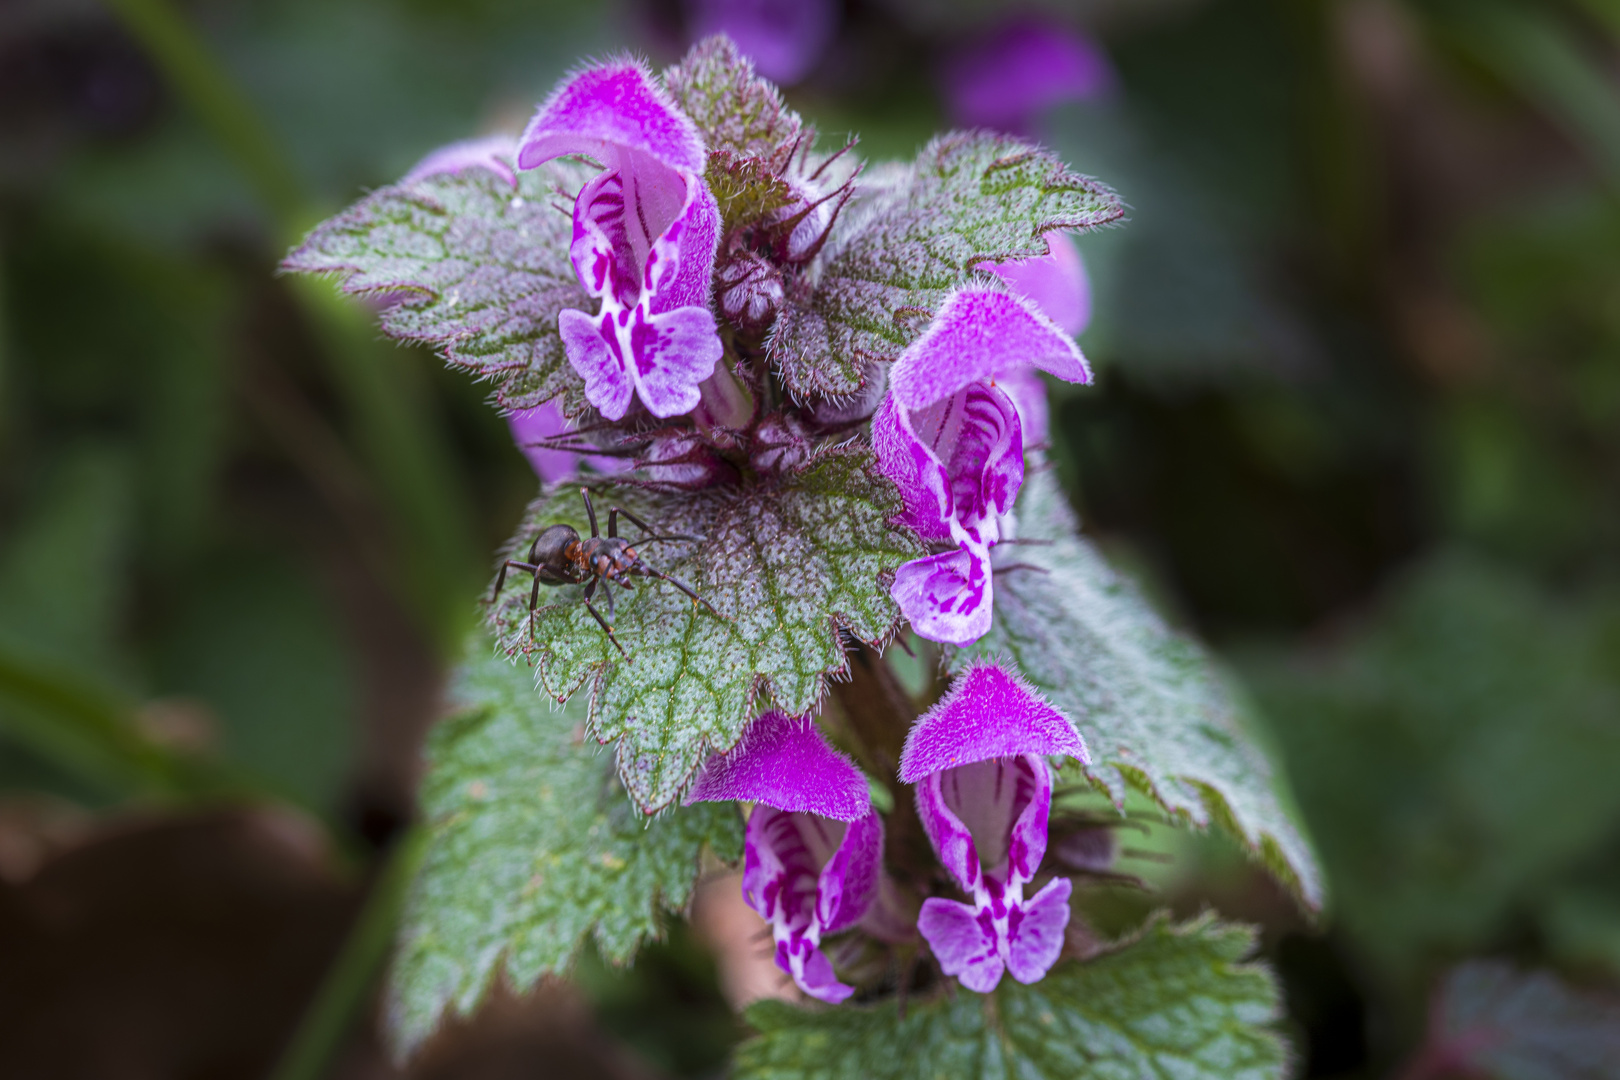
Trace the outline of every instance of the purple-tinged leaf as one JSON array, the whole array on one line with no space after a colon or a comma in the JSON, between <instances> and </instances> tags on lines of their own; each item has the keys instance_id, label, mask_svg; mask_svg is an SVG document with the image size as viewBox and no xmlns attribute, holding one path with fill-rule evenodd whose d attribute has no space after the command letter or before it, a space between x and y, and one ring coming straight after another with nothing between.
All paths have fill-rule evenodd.
<instances>
[{"instance_id":1,"label":"purple-tinged leaf","mask_svg":"<svg viewBox=\"0 0 1620 1080\"><path fill-rule=\"evenodd\" d=\"M1117 196L1101 183L1069 171L1052 155L1010 136L977 132L951 134L934 140L908 169L876 173L857 182L855 199L844 211L826 246L789 297L768 342L769 354L791 392L803 396L848 396L860 388L866 363L893 360L926 326L949 292L981 275L978 265L1034 258L1047 254L1046 233L1057 229L1084 230L1119 220L1125 211Z\"/></svg>"},{"instance_id":2,"label":"purple-tinged leaf","mask_svg":"<svg viewBox=\"0 0 1620 1080\"><path fill-rule=\"evenodd\" d=\"M735 747L751 720L772 705L788 715L808 714L821 699L827 678L847 668L842 632L868 642L882 641L894 630L899 611L887 592L896 567L921 553L912 535L889 524L901 507L893 484L873 471L870 451L850 446L823 451L802 465L759 478L749 485L720 485L688 493L655 491L610 478L594 488L598 516L612 503L626 507L664 532L703 536L703 542L676 540L637 548L653 567L683 579L721 613L712 615L667 583L641 578L630 593L614 588L616 634L632 660L623 659L581 603L579 587L542 588L531 635L528 607L531 580L513 572L490 614L503 649L538 666L538 682L554 697L566 697L583 682L591 683L591 735L603 742L616 740L620 776L635 800L649 813L674 801L709 755ZM554 488L530 507L509 549L522 551L548 525L562 522L590 535L577 488ZM603 590L594 601L607 614Z\"/></svg>"},{"instance_id":3,"label":"purple-tinged leaf","mask_svg":"<svg viewBox=\"0 0 1620 1080\"><path fill-rule=\"evenodd\" d=\"M575 416L586 407L578 379L568 362L557 329L558 312L594 306L578 282L567 257L573 230L567 205L591 173L575 166L556 163L518 174L516 193L503 176L486 168L467 168L381 188L317 227L282 265L293 272L336 274L345 293L393 299L380 315L382 330L393 338L436 345L450 364L497 383L496 398L507 409L528 408L559 397L564 412Z\"/></svg>"}]
</instances>

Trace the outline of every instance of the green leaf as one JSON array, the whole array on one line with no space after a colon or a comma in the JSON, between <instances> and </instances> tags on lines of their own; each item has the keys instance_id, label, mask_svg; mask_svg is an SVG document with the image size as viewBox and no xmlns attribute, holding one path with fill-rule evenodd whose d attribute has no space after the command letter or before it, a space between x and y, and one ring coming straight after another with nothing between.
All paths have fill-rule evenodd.
<instances>
[{"instance_id":1,"label":"green leaf","mask_svg":"<svg viewBox=\"0 0 1620 1080\"><path fill-rule=\"evenodd\" d=\"M1369 973L1416 989L1443 962L1510 940L1528 914L1553 902L1558 886L1591 865L1606 866L1620 804L1613 763L1620 758L1620 610L1609 590L1591 589L1574 601L1553 596L1514 570L1451 552L1426 561L1393 587L1358 631L1327 652L1255 660L1245 671L1275 730L1304 812L1334 882L1338 925L1353 939Z\"/></svg>"},{"instance_id":2,"label":"green leaf","mask_svg":"<svg viewBox=\"0 0 1620 1080\"><path fill-rule=\"evenodd\" d=\"M1128 582L1075 532L1073 517L1050 470L1029 477L1016 509L1018 537L1052 541L1050 546L1027 546L997 561L1031 564L1047 572L1020 570L997 576L992 630L971 648L948 651L953 671L977 657L1008 658L1080 729L1092 757L1087 776L1121 805L1129 785L1145 792L1176 817L1201 828L1216 824L1234 835L1314 910L1322 904L1323 892L1315 856L1287 810L1279 779L1243 722L1237 699L1199 646L1169 629Z\"/></svg>"},{"instance_id":3,"label":"green leaf","mask_svg":"<svg viewBox=\"0 0 1620 1080\"><path fill-rule=\"evenodd\" d=\"M1124 205L1105 184L1071 172L1054 156L1010 136L975 132L950 134L931 141L908 170L859 185L855 200L844 210L825 251L812 266L806 284L783 310L768 341L769 354L791 392L800 395L847 395L860 388L863 368L870 362L893 360L926 324L948 290L970 281L978 263L1030 258L1046 253L1045 231L1089 229L1121 219Z\"/></svg>"},{"instance_id":4,"label":"green leaf","mask_svg":"<svg viewBox=\"0 0 1620 1080\"><path fill-rule=\"evenodd\" d=\"M708 803L648 821L630 805L599 748L585 736L582 703L555 708L534 693L529 671L495 654L481 634L471 640L452 695L460 710L431 734L422 800L430 834L421 869L408 902L388 998L389 1027L397 1046L406 1054L430 1033L446 1010L469 1014L485 996L499 968L520 994L546 973L563 973L589 934L605 959L625 963L644 939L660 934L660 912L687 904L704 848L727 862L741 857L742 822L734 806Z\"/></svg>"},{"instance_id":5,"label":"green leaf","mask_svg":"<svg viewBox=\"0 0 1620 1080\"><path fill-rule=\"evenodd\" d=\"M684 580L720 612L718 618L664 582L639 578L632 593L616 590L616 634L633 662L623 659L579 600L579 587L567 587L560 597L545 588L529 634L530 577L515 571L491 613L506 651L533 657L546 690L561 701L588 679L592 680L590 731L600 741L617 739L620 776L636 802L650 811L672 802L711 749L729 749L769 699L792 715L806 713L820 701L827 677L847 667L841 631L875 644L891 634L899 613L888 592L895 568L921 553L912 536L887 524L901 506L892 483L871 471L870 451L849 446L820 454L802 469L748 484L664 495L609 481L599 486L595 504L604 529L608 504L622 505L663 531L706 536L706 542L652 544L642 553L650 565ZM561 522L590 535L578 489L564 485L532 505L511 548L521 554L544 527ZM606 616L604 592L595 601ZM625 536L639 534L621 522Z\"/></svg>"},{"instance_id":6,"label":"green leaf","mask_svg":"<svg viewBox=\"0 0 1620 1080\"><path fill-rule=\"evenodd\" d=\"M1094 1078L1174 1077L1178 1080L1259 1080L1282 1077L1289 1054L1271 1026L1279 1016L1278 987L1265 968L1239 962L1254 949L1252 932L1205 918L1176 927L1159 918L1150 923L1142 937L1117 951L1088 961L1064 963L1035 985L1023 986L1007 977L991 996L958 989L954 996L911 1005L902 1020L893 1001L876 1007L805 1011L775 1001L755 1005L746 1016L761 1034L739 1047L734 1075L740 1080L885 1080L892 1078L1067 1080Z\"/></svg>"},{"instance_id":7,"label":"green leaf","mask_svg":"<svg viewBox=\"0 0 1620 1080\"><path fill-rule=\"evenodd\" d=\"M571 202L586 176L578 166L556 162L519 173L517 191L488 170L478 169L380 189L321 225L281 265L290 271L339 274L344 292L398 300L381 312L382 329L391 337L439 346L450 363L483 378L499 380L496 398L507 409L525 408L565 394L564 407L571 414L585 407L578 379L567 361L557 329L557 315L563 308L591 309L593 305L580 286L568 256L572 231Z\"/></svg>"},{"instance_id":8,"label":"green leaf","mask_svg":"<svg viewBox=\"0 0 1620 1080\"><path fill-rule=\"evenodd\" d=\"M1620 1002L1613 997L1575 991L1549 972L1519 972L1506 963L1478 960L1456 968L1446 977L1431 1015L1431 1027L1419 1061L1445 1062L1448 1070L1501 1080L1599 1080L1620 1075Z\"/></svg>"}]
</instances>

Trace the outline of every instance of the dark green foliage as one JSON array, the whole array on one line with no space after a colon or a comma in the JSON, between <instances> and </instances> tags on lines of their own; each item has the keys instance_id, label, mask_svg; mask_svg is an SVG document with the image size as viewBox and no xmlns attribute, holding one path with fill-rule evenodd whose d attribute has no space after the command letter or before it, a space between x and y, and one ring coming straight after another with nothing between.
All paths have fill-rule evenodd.
<instances>
[{"instance_id":1,"label":"dark green foliage","mask_svg":"<svg viewBox=\"0 0 1620 1080\"><path fill-rule=\"evenodd\" d=\"M1620 1074L1620 999L1611 994L1576 991L1548 971L1522 972L1503 962L1479 961L1462 965L1448 974L1439 990L1426 1045L1418 1061L1444 1063L1444 1067L1495 1080L1600 1080Z\"/></svg>"},{"instance_id":2,"label":"dark green foliage","mask_svg":"<svg viewBox=\"0 0 1620 1080\"><path fill-rule=\"evenodd\" d=\"M1281 783L1243 721L1239 701L1207 655L1191 640L1168 629L1137 592L1074 532L1073 517L1049 471L1030 476L1021 492L1017 512L1019 537L1053 541L1050 546L1017 547L1017 561L1041 568L1011 572L997 578L993 626L989 634L968 649L953 650L949 662L955 670L979 657L1008 657L1051 702L1077 723L1093 759L1086 774L1120 804L1129 785L1150 795L1176 817L1200 827L1217 826L1229 831L1314 909L1324 898L1314 855L1291 816Z\"/></svg>"},{"instance_id":3,"label":"dark green foliage","mask_svg":"<svg viewBox=\"0 0 1620 1080\"><path fill-rule=\"evenodd\" d=\"M1514 912L1609 835L1620 808L1620 786L1611 781L1620 746L1620 642L1613 608L1606 605L1551 602L1514 575L1472 559L1437 560L1413 573L1374 622L1328 656L1249 668L1299 793L1302 809L1323 850L1343 924L1383 975L1420 980L1438 959L1494 939Z\"/></svg>"},{"instance_id":4,"label":"dark green foliage","mask_svg":"<svg viewBox=\"0 0 1620 1080\"><path fill-rule=\"evenodd\" d=\"M610 963L626 963L644 939L659 935L663 913L685 907L704 851L731 862L741 855L742 819L730 804L707 804L649 821L632 806L612 774L611 761L585 733L584 708L555 706L533 692L528 670L495 653L486 637L472 637L453 695L460 710L433 731L421 803L431 831L419 876L408 902L387 1010L396 1045L406 1053L430 1033L447 1010L468 1014L480 1003L499 971L520 994L544 974L565 972L587 936Z\"/></svg>"},{"instance_id":5,"label":"dark green foliage","mask_svg":"<svg viewBox=\"0 0 1620 1080\"><path fill-rule=\"evenodd\" d=\"M1182 1080L1281 1080L1288 1054L1269 1026L1279 1017L1278 989L1266 969L1242 962L1255 948L1252 931L1205 919L1177 926L1161 919L1152 920L1139 939L1094 960L1063 963L1037 984L1025 987L1008 978L988 997L959 989L954 996L910 1004L902 1020L895 1004L808 1011L773 1002L753 1006L746 1016L761 1033L738 1049L735 1074L739 1080L985 1080L1076 1080L1170 1075Z\"/></svg>"}]
</instances>

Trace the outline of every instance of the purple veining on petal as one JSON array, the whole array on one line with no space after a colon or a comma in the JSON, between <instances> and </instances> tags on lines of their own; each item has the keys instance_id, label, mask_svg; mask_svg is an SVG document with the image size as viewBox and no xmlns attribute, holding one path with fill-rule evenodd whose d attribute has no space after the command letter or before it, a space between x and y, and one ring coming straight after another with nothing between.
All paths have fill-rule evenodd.
<instances>
[{"instance_id":1,"label":"purple veining on petal","mask_svg":"<svg viewBox=\"0 0 1620 1080\"><path fill-rule=\"evenodd\" d=\"M847 822L861 818L870 811L870 793L861 773L848 758L831 748L810 716L792 718L774 709L757 717L737 746L725 753L714 755L703 768L684 802L688 805L695 802L739 800L763 803L783 811L806 812Z\"/></svg>"},{"instance_id":2,"label":"purple veining on petal","mask_svg":"<svg viewBox=\"0 0 1620 1080\"><path fill-rule=\"evenodd\" d=\"M571 474L582 459L598 472L613 473L628 469L630 462L618 457L582 454L537 444L541 441L564 435L569 431L570 425L554 402L547 402L538 406L514 411L506 417L514 440L542 481L549 482Z\"/></svg>"},{"instance_id":3,"label":"purple veining on petal","mask_svg":"<svg viewBox=\"0 0 1620 1080\"><path fill-rule=\"evenodd\" d=\"M1045 389L1030 385L1024 374L1037 367L1072 381L1086 381L1090 375L1078 346L1027 299L991 289L963 289L948 297L923 335L907 349L889 372L889 393L873 419L872 437L881 470L899 486L906 508L901 519L925 541L956 548L909 563L898 572L891 593L918 634L933 640L965 646L989 630L991 603L990 550L1000 539L1000 518L1009 512L1023 480L1024 435L1017 402L996 381L1006 377L1024 397Z\"/></svg>"},{"instance_id":4,"label":"purple veining on petal","mask_svg":"<svg viewBox=\"0 0 1620 1080\"><path fill-rule=\"evenodd\" d=\"M706 157L698 131L639 62L620 60L587 69L566 82L543 104L521 138L517 164L529 169L563 153L589 156L604 168L576 196L570 257L585 292L601 301L596 317L565 309L558 326L569 361L584 381L586 398L609 420L623 419L637 396L653 415L666 418L688 412L699 403L698 384L709 377L723 350L708 302L721 222L719 210L701 175Z\"/></svg>"},{"instance_id":5,"label":"purple veining on petal","mask_svg":"<svg viewBox=\"0 0 1620 1080\"><path fill-rule=\"evenodd\" d=\"M688 21L694 41L715 33L726 33L766 78L786 86L797 82L812 70L835 35L840 15L840 5L834 0L687 0Z\"/></svg>"},{"instance_id":6,"label":"purple veining on petal","mask_svg":"<svg viewBox=\"0 0 1620 1080\"><path fill-rule=\"evenodd\" d=\"M990 992L1006 970L1027 984L1043 977L1061 951L1071 886L1066 879L1056 879L1027 901L1022 890L1035 876L1046 850L1054 778L1044 755L1064 754L1088 761L1083 741L1072 725L1014 674L995 664L975 664L960 675L947 695L912 727L902 754L900 779L917 785L916 802L921 823L945 869L973 902L969 904L938 897L925 901L917 925L946 972L977 992Z\"/></svg>"},{"instance_id":7,"label":"purple veining on petal","mask_svg":"<svg viewBox=\"0 0 1620 1080\"><path fill-rule=\"evenodd\" d=\"M464 140L447 145L431 152L409 170L399 183L407 185L437 175L459 173L474 167L485 168L503 179L514 189L518 186L513 164L516 157L516 142L510 135L495 135L486 137Z\"/></svg>"},{"instance_id":8,"label":"purple veining on petal","mask_svg":"<svg viewBox=\"0 0 1620 1080\"><path fill-rule=\"evenodd\" d=\"M898 568L890 592L916 633L928 640L966 647L987 632L991 626L992 580L988 547L964 544L957 549L907 562Z\"/></svg>"},{"instance_id":9,"label":"purple veining on petal","mask_svg":"<svg viewBox=\"0 0 1620 1080\"><path fill-rule=\"evenodd\" d=\"M962 126L983 127L1030 135L1040 112L1059 103L1096 97L1111 89L1116 79L1106 54L1095 41L1054 20L1034 17L1017 19L952 51L941 66L940 76L947 107L954 121Z\"/></svg>"},{"instance_id":10,"label":"purple veining on petal","mask_svg":"<svg viewBox=\"0 0 1620 1080\"><path fill-rule=\"evenodd\" d=\"M754 807L746 829L743 891L746 902L771 925L777 965L806 993L828 1003L839 1003L853 994L853 988L838 981L819 945L823 936L855 925L869 909L880 887L883 841L882 820L872 812L848 824L811 813L784 811L762 802Z\"/></svg>"}]
</instances>

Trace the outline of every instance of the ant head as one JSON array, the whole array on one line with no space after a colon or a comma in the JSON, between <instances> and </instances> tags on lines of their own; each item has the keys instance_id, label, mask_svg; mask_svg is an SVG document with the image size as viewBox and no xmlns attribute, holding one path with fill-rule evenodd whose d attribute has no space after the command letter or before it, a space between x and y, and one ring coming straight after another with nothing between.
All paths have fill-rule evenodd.
<instances>
[{"instance_id":1,"label":"ant head","mask_svg":"<svg viewBox=\"0 0 1620 1080\"><path fill-rule=\"evenodd\" d=\"M574 528L565 524L554 524L542 531L530 548L529 562L556 571L571 565L569 550L579 543L580 536Z\"/></svg>"}]
</instances>

